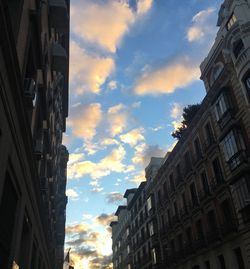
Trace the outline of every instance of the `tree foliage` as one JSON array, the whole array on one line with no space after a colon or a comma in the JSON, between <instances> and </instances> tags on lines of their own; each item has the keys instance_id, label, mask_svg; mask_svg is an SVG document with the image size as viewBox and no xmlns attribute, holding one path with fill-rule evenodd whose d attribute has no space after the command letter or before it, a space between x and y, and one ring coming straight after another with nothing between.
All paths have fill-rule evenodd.
<instances>
[{"instance_id":1,"label":"tree foliage","mask_svg":"<svg viewBox=\"0 0 250 269\"><path fill-rule=\"evenodd\" d=\"M183 117L183 121L181 122L181 126L175 130L172 134L173 137L178 139L178 140L183 136L186 131L187 127L189 126L193 119L199 109L201 105L202 104L192 104L194 105L189 105L186 107L184 107L182 117Z\"/></svg>"}]
</instances>

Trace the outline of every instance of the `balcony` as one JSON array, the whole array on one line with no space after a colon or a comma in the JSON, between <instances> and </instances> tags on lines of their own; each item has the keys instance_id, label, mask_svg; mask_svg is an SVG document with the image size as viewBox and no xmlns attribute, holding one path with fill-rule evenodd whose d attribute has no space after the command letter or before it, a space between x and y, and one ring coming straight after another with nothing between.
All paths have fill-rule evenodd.
<instances>
[{"instance_id":1,"label":"balcony","mask_svg":"<svg viewBox=\"0 0 250 269\"><path fill-rule=\"evenodd\" d=\"M59 31L63 33L67 32L68 30L69 17L68 14L68 8L65 0L50 0L49 3L50 19L50 23L51 27L55 28Z\"/></svg>"},{"instance_id":2,"label":"balcony","mask_svg":"<svg viewBox=\"0 0 250 269\"><path fill-rule=\"evenodd\" d=\"M54 71L65 73L68 65L68 59L66 51L62 46L62 45L58 43L54 43L52 46L52 67Z\"/></svg>"},{"instance_id":3,"label":"balcony","mask_svg":"<svg viewBox=\"0 0 250 269\"><path fill-rule=\"evenodd\" d=\"M232 108L228 108L227 110L221 117L218 121L218 123L220 127L221 130L227 125L229 121L233 119L234 111Z\"/></svg>"},{"instance_id":4,"label":"balcony","mask_svg":"<svg viewBox=\"0 0 250 269\"><path fill-rule=\"evenodd\" d=\"M243 71L245 66L246 66L249 61L250 57L250 47L247 48L240 53L236 61L235 60L235 65L236 71L238 76L241 76L241 72Z\"/></svg>"},{"instance_id":5,"label":"balcony","mask_svg":"<svg viewBox=\"0 0 250 269\"><path fill-rule=\"evenodd\" d=\"M241 150L239 151L233 156L228 160L229 168L230 166L231 171L235 170L238 166L247 161L247 158L245 150Z\"/></svg>"}]
</instances>

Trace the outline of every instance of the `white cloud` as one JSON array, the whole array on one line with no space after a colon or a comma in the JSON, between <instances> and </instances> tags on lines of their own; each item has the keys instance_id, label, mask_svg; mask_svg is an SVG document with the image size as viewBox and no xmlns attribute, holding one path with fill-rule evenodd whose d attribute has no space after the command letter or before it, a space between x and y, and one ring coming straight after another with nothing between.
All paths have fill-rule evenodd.
<instances>
[{"instance_id":1,"label":"white cloud","mask_svg":"<svg viewBox=\"0 0 250 269\"><path fill-rule=\"evenodd\" d=\"M199 79L200 72L198 66L191 61L188 57L183 57L174 60L174 61L168 63L163 66L153 69L149 67L145 68L142 74L139 78L135 84L134 89L135 93L139 95L154 95L167 94L172 93L179 88L182 88L187 86L194 81Z\"/></svg>"},{"instance_id":2,"label":"white cloud","mask_svg":"<svg viewBox=\"0 0 250 269\"><path fill-rule=\"evenodd\" d=\"M135 147L135 153L133 159L132 157L132 161L134 164L138 164L144 167L145 167L149 164L151 157L163 157L165 153L165 150L161 148L157 145L148 145L145 143L141 143Z\"/></svg>"},{"instance_id":3,"label":"white cloud","mask_svg":"<svg viewBox=\"0 0 250 269\"><path fill-rule=\"evenodd\" d=\"M66 195L72 200L77 200L79 196L79 194L73 189L67 189L66 191Z\"/></svg>"},{"instance_id":4,"label":"white cloud","mask_svg":"<svg viewBox=\"0 0 250 269\"><path fill-rule=\"evenodd\" d=\"M142 128L138 128L130 131L129 132L122 135L120 135L120 137L121 141L130 145L131 147L134 146L140 142L145 140L145 138L142 133L144 132L144 129Z\"/></svg>"},{"instance_id":5,"label":"white cloud","mask_svg":"<svg viewBox=\"0 0 250 269\"><path fill-rule=\"evenodd\" d=\"M109 127L111 136L113 137L123 132L124 130L127 126L127 116L128 118L127 112L124 105L123 104L119 104L109 108L107 118L108 116Z\"/></svg>"},{"instance_id":6,"label":"white cloud","mask_svg":"<svg viewBox=\"0 0 250 269\"><path fill-rule=\"evenodd\" d=\"M72 109L70 118L69 118L68 122L68 126L72 128L72 133L76 136L88 141L90 141L94 137L96 133L96 129L101 121L102 117L101 105L98 103L93 103L91 104L79 106L76 108Z\"/></svg>"},{"instance_id":7,"label":"white cloud","mask_svg":"<svg viewBox=\"0 0 250 269\"><path fill-rule=\"evenodd\" d=\"M215 32L214 27L212 27L210 22L209 20L214 12L216 10L213 8L208 8L208 9L200 11L192 18L193 25L188 28L187 31L187 38L189 42L193 42L202 40L205 37L207 37Z\"/></svg>"},{"instance_id":8,"label":"white cloud","mask_svg":"<svg viewBox=\"0 0 250 269\"><path fill-rule=\"evenodd\" d=\"M183 105L178 103L173 103L171 110L171 117L174 119L176 119L182 116L183 110Z\"/></svg>"},{"instance_id":9,"label":"white cloud","mask_svg":"<svg viewBox=\"0 0 250 269\"><path fill-rule=\"evenodd\" d=\"M82 94L87 92L96 93L94 94L100 93L101 87L112 72L115 67L114 60L110 57L103 57L95 55L88 54L87 51L82 48L75 42L71 40L70 49L70 80L72 91L76 94Z\"/></svg>"},{"instance_id":10,"label":"white cloud","mask_svg":"<svg viewBox=\"0 0 250 269\"><path fill-rule=\"evenodd\" d=\"M75 178L79 178L83 176L89 175L92 179L96 180L102 177L109 175L111 172L124 173L132 170L132 166L127 166L123 163L126 153L125 149L120 145L117 148L113 149L111 153L102 159L98 162L86 161L82 161L74 163L73 164L68 166L68 178L74 179Z\"/></svg>"},{"instance_id":11,"label":"white cloud","mask_svg":"<svg viewBox=\"0 0 250 269\"><path fill-rule=\"evenodd\" d=\"M108 88L111 90L113 90L117 89L117 81L113 80L111 80L108 84Z\"/></svg>"}]
</instances>

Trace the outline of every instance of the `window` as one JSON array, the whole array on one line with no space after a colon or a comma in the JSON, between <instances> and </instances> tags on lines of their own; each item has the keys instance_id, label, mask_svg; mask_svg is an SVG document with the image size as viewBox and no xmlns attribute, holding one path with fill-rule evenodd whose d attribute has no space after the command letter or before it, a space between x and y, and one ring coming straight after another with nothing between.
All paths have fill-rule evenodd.
<instances>
[{"instance_id":1,"label":"window","mask_svg":"<svg viewBox=\"0 0 250 269\"><path fill-rule=\"evenodd\" d=\"M127 269L131 269L131 265L129 263Z\"/></svg>"},{"instance_id":2,"label":"window","mask_svg":"<svg viewBox=\"0 0 250 269\"><path fill-rule=\"evenodd\" d=\"M195 185L193 182L190 186L190 192L193 206L199 205L198 204L198 199Z\"/></svg>"},{"instance_id":3,"label":"window","mask_svg":"<svg viewBox=\"0 0 250 269\"><path fill-rule=\"evenodd\" d=\"M203 191L207 194L210 192L209 187L207 176L205 171L204 170L201 174L201 179L202 183Z\"/></svg>"},{"instance_id":4,"label":"window","mask_svg":"<svg viewBox=\"0 0 250 269\"><path fill-rule=\"evenodd\" d=\"M215 113L217 121L218 121L227 113L230 108L228 97L225 92L222 92L217 99L215 103Z\"/></svg>"},{"instance_id":5,"label":"window","mask_svg":"<svg viewBox=\"0 0 250 269\"><path fill-rule=\"evenodd\" d=\"M204 265L205 263L205 269L211 269L210 263L207 259L207 261L205 261Z\"/></svg>"},{"instance_id":6,"label":"window","mask_svg":"<svg viewBox=\"0 0 250 269\"><path fill-rule=\"evenodd\" d=\"M185 157L184 155L185 163L185 168L186 172L190 171L191 167L191 161L189 152L186 152Z\"/></svg>"},{"instance_id":7,"label":"window","mask_svg":"<svg viewBox=\"0 0 250 269\"><path fill-rule=\"evenodd\" d=\"M215 82L222 72L224 68L224 64L221 62L219 62L215 64L212 71L211 76L210 83L211 85Z\"/></svg>"},{"instance_id":8,"label":"window","mask_svg":"<svg viewBox=\"0 0 250 269\"><path fill-rule=\"evenodd\" d=\"M127 253L130 254L130 245L127 245Z\"/></svg>"},{"instance_id":9,"label":"window","mask_svg":"<svg viewBox=\"0 0 250 269\"><path fill-rule=\"evenodd\" d=\"M242 159L243 156L239 153L243 153L245 150L246 149L245 146L241 133L239 129L233 129L225 136L221 143L223 147L223 149L225 156L226 161L228 162L231 168L232 169L236 168L243 160Z\"/></svg>"},{"instance_id":10,"label":"window","mask_svg":"<svg viewBox=\"0 0 250 269\"><path fill-rule=\"evenodd\" d=\"M201 220L198 220L196 223L197 238L198 239L202 239L204 235L203 233L203 229Z\"/></svg>"},{"instance_id":11,"label":"window","mask_svg":"<svg viewBox=\"0 0 250 269\"><path fill-rule=\"evenodd\" d=\"M218 258L219 266L220 264L220 269L226 269L225 260L223 255L220 255L216 258Z\"/></svg>"},{"instance_id":12,"label":"window","mask_svg":"<svg viewBox=\"0 0 250 269\"><path fill-rule=\"evenodd\" d=\"M157 262L156 251L154 247L152 250L152 254L153 264L156 264Z\"/></svg>"},{"instance_id":13,"label":"window","mask_svg":"<svg viewBox=\"0 0 250 269\"><path fill-rule=\"evenodd\" d=\"M240 54L244 49L244 45L241 39L237 41L234 46L233 51L234 57L237 59Z\"/></svg>"},{"instance_id":14,"label":"window","mask_svg":"<svg viewBox=\"0 0 250 269\"><path fill-rule=\"evenodd\" d=\"M214 139L213 136L211 127L209 123L208 122L205 126L205 130L206 142L206 146L207 146L211 145Z\"/></svg>"},{"instance_id":15,"label":"window","mask_svg":"<svg viewBox=\"0 0 250 269\"><path fill-rule=\"evenodd\" d=\"M180 234L178 236L178 246L179 250L182 250L183 248L183 236L184 235Z\"/></svg>"},{"instance_id":16,"label":"window","mask_svg":"<svg viewBox=\"0 0 250 269\"><path fill-rule=\"evenodd\" d=\"M152 208L152 202L151 195L147 200L147 207L148 213Z\"/></svg>"},{"instance_id":17,"label":"window","mask_svg":"<svg viewBox=\"0 0 250 269\"><path fill-rule=\"evenodd\" d=\"M149 230L149 235L152 236L154 235L154 227L153 222L150 222L148 226Z\"/></svg>"},{"instance_id":18,"label":"window","mask_svg":"<svg viewBox=\"0 0 250 269\"><path fill-rule=\"evenodd\" d=\"M196 155L197 160L199 160L199 159L202 155L201 149L200 142L198 138L196 138L196 140L194 142L195 149Z\"/></svg>"},{"instance_id":19,"label":"window","mask_svg":"<svg viewBox=\"0 0 250 269\"><path fill-rule=\"evenodd\" d=\"M174 203L174 207L175 215L178 216L179 214L178 206L176 200Z\"/></svg>"},{"instance_id":20,"label":"window","mask_svg":"<svg viewBox=\"0 0 250 269\"><path fill-rule=\"evenodd\" d=\"M173 175L172 173L169 177L170 183L170 187L173 192L175 190L175 186L173 176Z\"/></svg>"},{"instance_id":21,"label":"window","mask_svg":"<svg viewBox=\"0 0 250 269\"><path fill-rule=\"evenodd\" d=\"M232 14L228 21L226 25L227 30L230 30L234 24L235 24L237 20L235 15L233 14Z\"/></svg>"},{"instance_id":22,"label":"window","mask_svg":"<svg viewBox=\"0 0 250 269\"><path fill-rule=\"evenodd\" d=\"M217 226L216 221L214 210L210 210L212 211L209 211L207 215L208 219L208 223L210 232L214 232L212 231L217 230Z\"/></svg>"},{"instance_id":23,"label":"window","mask_svg":"<svg viewBox=\"0 0 250 269\"><path fill-rule=\"evenodd\" d=\"M192 234L191 227L190 227L186 229L186 239L187 245L190 245L192 242Z\"/></svg>"},{"instance_id":24,"label":"window","mask_svg":"<svg viewBox=\"0 0 250 269\"><path fill-rule=\"evenodd\" d=\"M18 201L18 197L14 187L11 181L9 174L6 174L3 190L2 196L0 202L0 214L1 218L0 227L1 232L0 243L0 268L8 268L8 262L10 253L10 249L13 235L13 231L15 222L16 212ZM1 217L4 216L4 218Z\"/></svg>"},{"instance_id":25,"label":"window","mask_svg":"<svg viewBox=\"0 0 250 269\"><path fill-rule=\"evenodd\" d=\"M126 231L126 236L128 237L130 233L129 230L129 228L127 228Z\"/></svg>"},{"instance_id":26,"label":"window","mask_svg":"<svg viewBox=\"0 0 250 269\"><path fill-rule=\"evenodd\" d=\"M238 269L245 269L244 261L242 255L240 247L235 249L234 248L234 252L237 264L238 265Z\"/></svg>"},{"instance_id":27,"label":"window","mask_svg":"<svg viewBox=\"0 0 250 269\"><path fill-rule=\"evenodd\" d=\"M223 176L222 171L219 160L218 158L215 158L212 164L213 166L214 175L216 180L216 184L220 184L219 183L224 181L224 180Z\"/></svg>"}]
</instances>

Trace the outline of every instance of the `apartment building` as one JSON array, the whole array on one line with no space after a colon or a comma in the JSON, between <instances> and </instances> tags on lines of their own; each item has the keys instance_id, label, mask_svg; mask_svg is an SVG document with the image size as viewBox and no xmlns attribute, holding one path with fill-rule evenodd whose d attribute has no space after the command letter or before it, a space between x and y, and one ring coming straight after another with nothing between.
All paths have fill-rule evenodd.
<instances>
[{"instance_id":1,"label":"apartment building","mask_svg":"<svg viewBox=\"0 0 250 269\"><path fill-rule=\"evenodd\" d=\"M154 200L157 229L156 233L160 247L155 249L158 268L193 269L245 269L250 268L250 157L250 1L244 0L225 0L219 12L218 23L219 28L214 45L201 65L201 78L204 82L207 93L197 114L184 134L171 153L166 156L153 179L152 196ZM134 220L131 213L131 228ZM154 256L150 258L154 262Z\"/></svg>"},{"instance_id":2,"label":"apartment building","mask_svg":"<svg viewBox=\"0 0 250 269\"><path fill-rule=\"evenodd\" d=\"M65 130L65 124L68 113L68 80L69 58L69 0L0 0L0 153L0 247L0 269L12 268L61 269L63 265L64 255L65 220L65 210L67 202L67 198L65 194L68 153L66 147L62 145L62 134Z\"/></svg>"}]
</instances>

